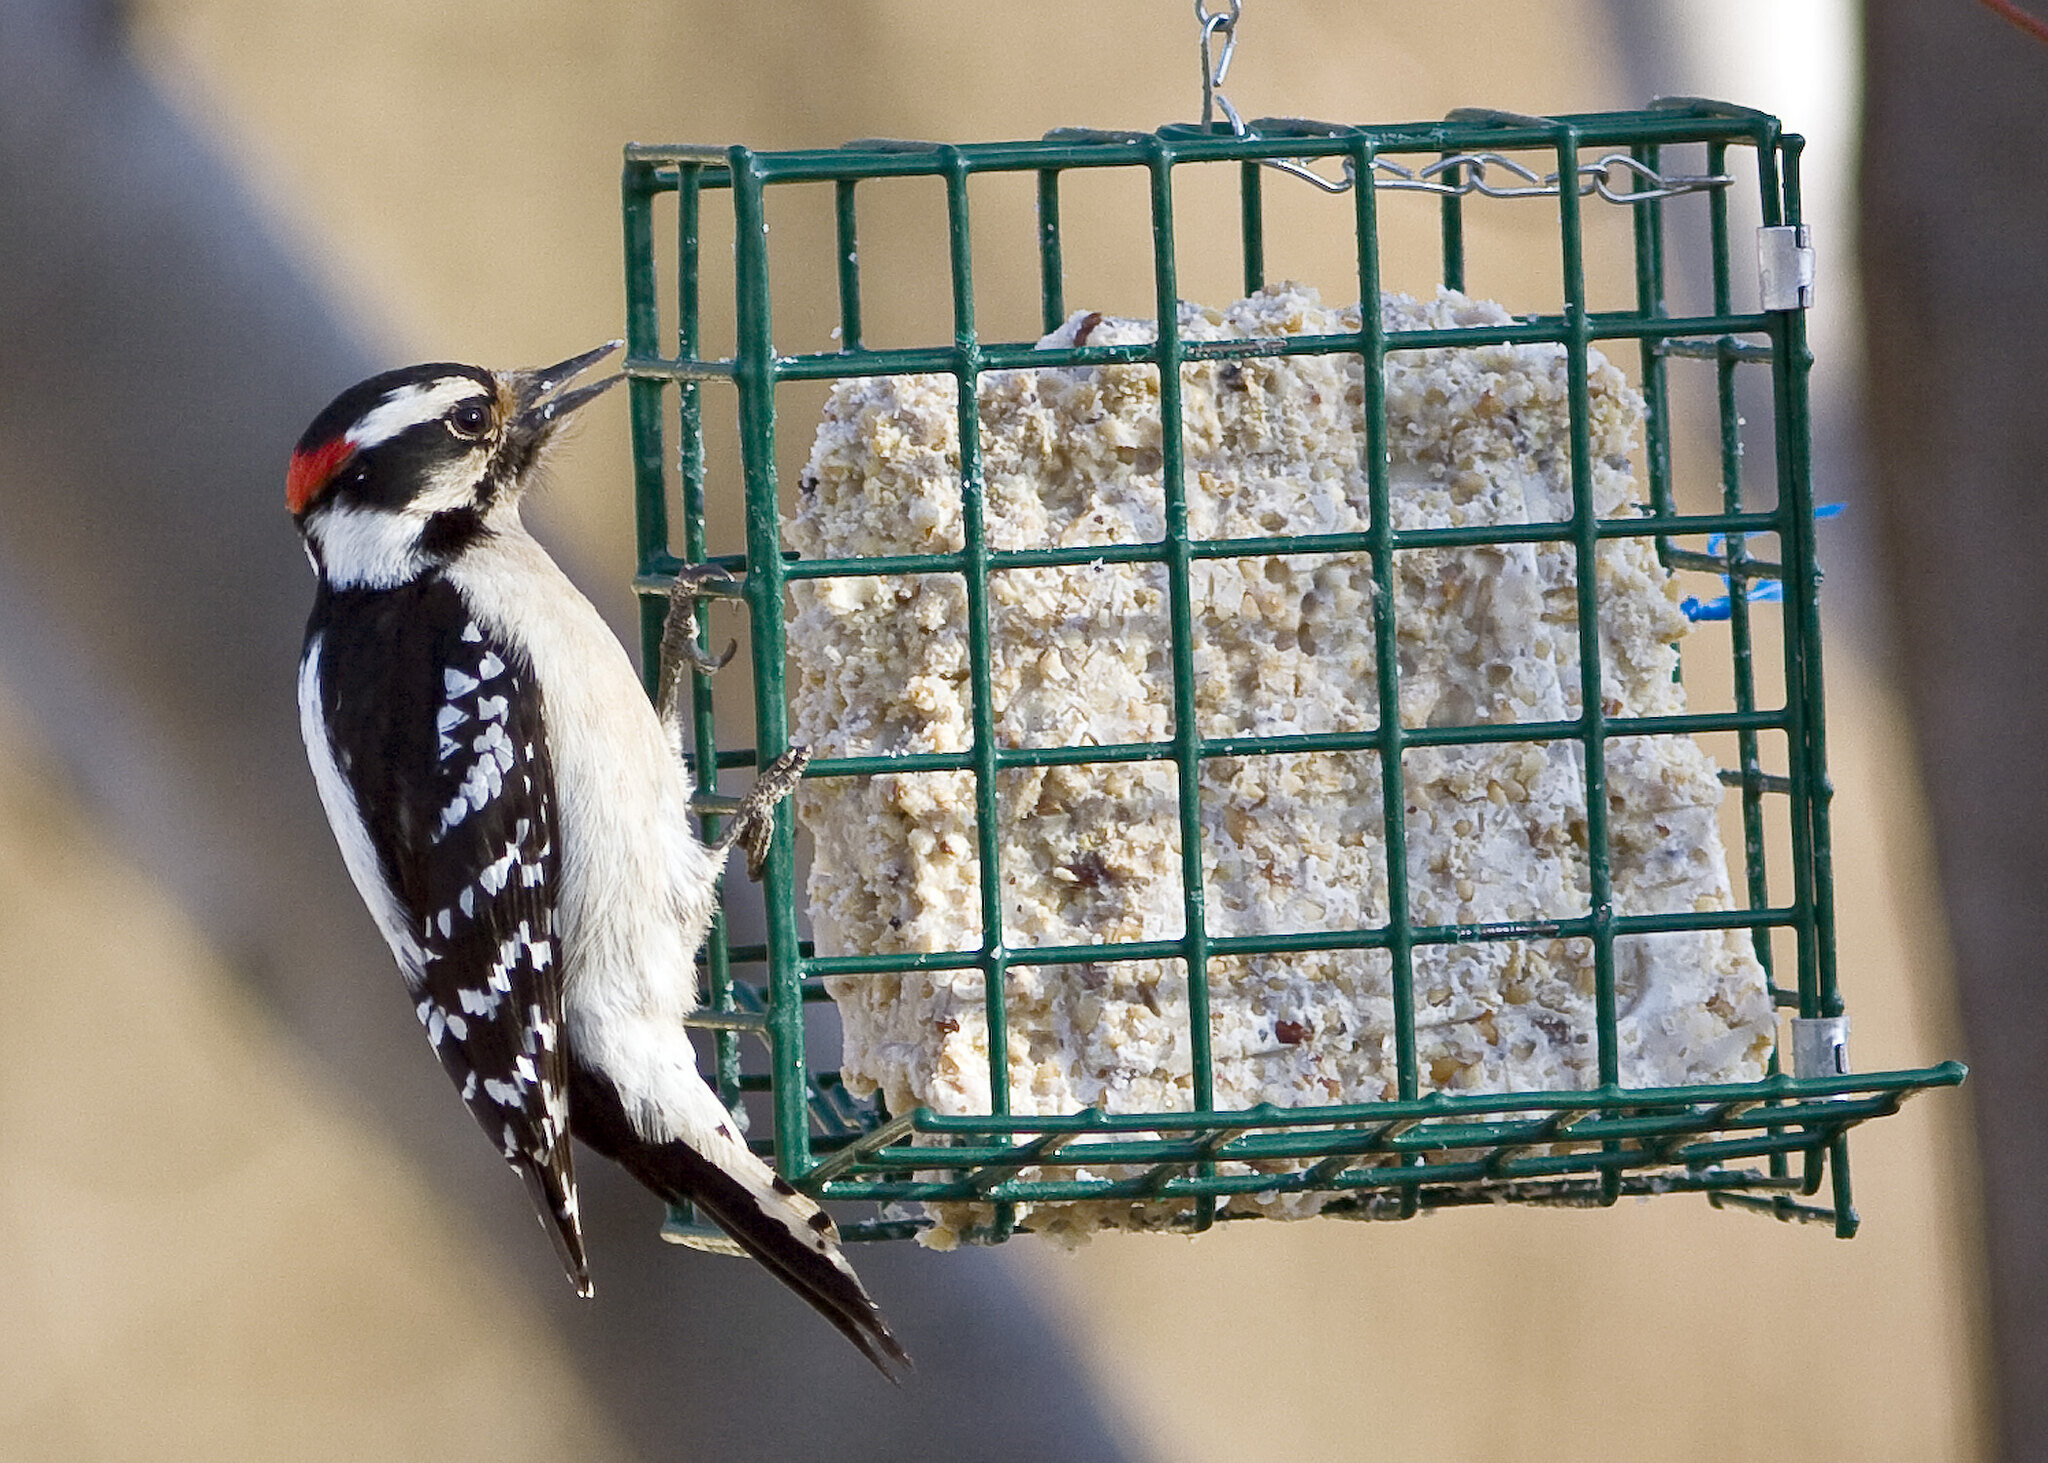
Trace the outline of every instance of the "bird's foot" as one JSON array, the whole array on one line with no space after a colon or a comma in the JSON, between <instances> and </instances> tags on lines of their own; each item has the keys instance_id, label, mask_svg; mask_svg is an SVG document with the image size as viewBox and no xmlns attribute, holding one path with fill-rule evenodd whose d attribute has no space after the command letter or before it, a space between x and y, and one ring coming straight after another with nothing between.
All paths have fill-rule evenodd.
<instances>
[{"instance_id":1,"label":"bird's foot","mask_svg":"<svg viewBox=\"0 0 2048 1463\"><path fill-rule=\"evenodd\" d=\"M709 676L730 662L737 651L737 640L730 642L724 652L715 658L697 642L694 609L699 600L716 596L735 582L733 576L715 564L687 564L679 566L669 591L669 601L660 643L657 707L664 725L678 727L680 686L684 667Z\"/></svg>"},{"instance_id":2,"label":"bird's foot","mask_svg":"<svg viewBox=\"0 0 2048 1463\"><path fill-rule=\"evenodd\" d=\"M749 876L757 881L762 878L774 828L774 810L793 791L812 755L810 748L796 745L784 753L762 771L732 814L713 847L714 854L738 844L745 854Z\"/></svg>"}]
</instances>

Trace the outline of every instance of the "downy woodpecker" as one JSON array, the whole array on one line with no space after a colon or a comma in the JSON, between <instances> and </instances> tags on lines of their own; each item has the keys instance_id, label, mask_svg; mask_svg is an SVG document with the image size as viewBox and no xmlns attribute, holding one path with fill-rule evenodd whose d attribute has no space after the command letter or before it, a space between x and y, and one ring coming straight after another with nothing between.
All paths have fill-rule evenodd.
<instances>
[{"instance_id":1,"label":"downy woodpecker","mask_svg":"<svg viewBox=\"0 0 2048 1463\"><path fill-rule=\"evenodd\" d=\"M395 958L435 1052L475 1118L524 1181L574 1286L590 1295L569 1135L623 1166L663 1200L692 1202L892 1376L909 1361L841 1252L830 1217L753 1155L698 1070L683 1019L698 1001L695 965L730 842L760 833L801 767L801 752L768 770L719 843L707 848L689 830L689 787L671 741L615 636L521 524L518 503L560 422L621 378L563 389L618 342L544 369L503 372L440 362L384 373L348 389L314 420L291 456L286 497L318 580L297 678L302 730L318 789L350 874Z\"/></svg>"}]
</instances>

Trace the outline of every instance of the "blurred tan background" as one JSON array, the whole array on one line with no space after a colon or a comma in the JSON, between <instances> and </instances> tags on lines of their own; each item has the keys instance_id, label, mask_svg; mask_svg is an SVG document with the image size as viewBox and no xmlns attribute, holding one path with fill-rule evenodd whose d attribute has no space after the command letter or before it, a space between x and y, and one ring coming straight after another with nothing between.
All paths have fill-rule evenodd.
<instances>
[{"instance_id":1,"label":"blurred tan background","mask_svg":"<svg viewBox=\"0 0 2048 1463\"><path fill-rule=\"evenodd\" d=\"M0 431L0 975L13 1060L0 1069L0 1459L1084 1457L1098 1458L1963 1459L1989 1456L1984 1296L1967 1094L1936 1094L1856 1137L1857 1241L1673 1198L1603 1213L1467 1211L1396 1225L1240 1225L1199 1239L1105 1238L1072 1255L1024 1239L987 1256L856 1255L926 1372L897 1400L828 1350L781 1354L808 1321L720 1262L655 1246L653 1208L615 1191L595 1319L567 1307L524 1206L433 1073L303 786L267 799L297 769L288 677L308 587L276 485L303 420L363 370L426 357L527 365L621 332L618 151L626 139L824 146L861 135L993 140L1074 124L1144 128L1198 112L1194 19L1180 0L1099 3L420 4L413 0L138 0L127 9L5 0L0 31L0 156L64 208L191 178L184 202L120 216L70 256L0 222L0 270L45 281L15 320L110 337L213 269L227 282L96 365L38 371L39 414ZM1407 120L1470 104L1546 113L1636 105L1659 93L1702 92L1777 111L1812 138L1808 183L1825 272L1814 318L1824 497L1854 496L1856 9L1844 0L1397 4L1248 0L1229 92L1244 114ZM1885 674L1876 585L1853 514L1828 536L1837 877L1856 1065L1873 1070L1963 1055L1910 735ZM540 528L621 628L632 615L624 399L594 408L536 513ZM946 282L918 255L919 202L863 214L873 339L898 344L947 320ZM1141 215L1068 199L1069 306L1150 312ZM1526 206L1471 209L1475 289L1523 310L1555 304L1554 218ZM105 466L64 497L45 490L80 434L106 435L109 464L236 442L235 478L147 495ZM1275 178L1272 275L1342 284L1350 238L1320 199ZM985 308L1034 334L1026 193L988 201ZM1184 215L1193 297L1228 298L1231 219ZM777 280L778 321L814 350L830 317L828 277ZM186 406L137 426L115 367L182 384ZM102 267L96 249L146 248L162 227L171 263ZM107 539L124 540L138 578L89 573ZM617 1294L656 1271L702 1301ZM1393 284L1428 287L1422 245L1394 256ZM1604 220L1593 269L1625 264L1626 236ZM810 404L790 404L783 450L802 455ZM266 697L280 706L259 736L236 717ZM269 303L243 321L234 280ZM179 665L242 667L195 684ZM275 369L217 367L238 351Z\"/></svg>"}]
</instances>

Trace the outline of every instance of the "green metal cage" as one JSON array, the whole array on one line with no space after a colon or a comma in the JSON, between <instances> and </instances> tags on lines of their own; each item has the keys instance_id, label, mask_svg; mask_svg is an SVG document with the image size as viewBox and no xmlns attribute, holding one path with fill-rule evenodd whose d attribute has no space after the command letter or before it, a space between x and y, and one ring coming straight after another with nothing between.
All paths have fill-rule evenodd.
<instances>
[{"instance_id":1,"label":"green metal cage","mask_svg":"<svg viewBox=\"0 0 2048 1463\"><path fill-rule=\"evenodd\" d=\"M1404 1217L1428 1208L1505 1200L1603 1206L1629 1194L1684 1192L1855 1232L1845 1134L1921 1089L1961 1082L1962 1066L1847 1074L1836 966L1808 410L1809 355L1800 292L1800 141L1766 114L1685 100L1627 113L1540 118L1462 111L1440 122L1360 127L1276 120L1126 133L1060 131L1038 141L960 145L866 141L827 151L630 145L623 180L630 387L642 618L650 677L672 577L683 563L721 562L750 629L750 660L715 677L693 673L687 707L706 825L725 808L718 772L764 765L789 744L784 658L788 590L804 578L940 572L964 576L970 620L974 740L967 753L816 760L807 777L867 777L890 771L968 770L977 789L983 939L974 949L821 957L803 937L792 817L779 817L762 885L766 938L739 946L721 917L704 954L716 1082L729 1105L771 1118L756 1144L791 1182L820 1198L878 1205L843 1225L850 1238L906 1237L920 1222L896 1204L966 1201L987 1207L975 1239L1000 1240L1017 1228L1015 1204L1120 1199L1170 1206L1176 1228L1206 1229L1232 1193L1316 1190L1361 1217ZM1190 539L1178 433L1164 433L1165 537L1107 552L1164 569L1170 593L1176 734L1156 746L1053 748L1000 746L989 691L989 574L1102 559L1104 548L992 550L983 524L977 377L991 370L1142 363L1158 366L1163 421L1176 420L1183 362L1304 352L1363 357L1371 529L1312 538ZM1659 718L1617 718L1603 711L1595 575L1578 574L1583 714L1555 724L1403 727L1391 581L1400 549L1514 543L1564 545L1584 568L1605 538L1654 537L1667 567L1726 581L1734 706ZM1541 194L1556 209L1564 307L1495 327L1392 333L1366 308L1356 334L1188 343L1177 330L1176 173L1192 164L1234 164L1245 292L1265 283L1269 170L1321 168L1324 189L1349 191L1359 300L1381 297L1380 191L1407 188L1438 196L1442 282L1463 288L1473 198ZM1375 578L1380 725L1318 736L1202 738L1194 714L1188 566L1198 558L1283 553L1369 554ZM1390 519L1383 370L1388 351L1507 342L1561 344L1569 367L1574 516L1557 523L1396 531ZM1172 941L1018 950L1003 944L995 786L1004 768L1139 758L1178 767L1186 933ZM1376 752L1382 769L1391 918L1382 926L1333 933L1217 936L1205 927L1196 770L1206 757L1330 750ZM1543 923L1421 926L1408 918L1402 820L1402 749L1508 740L1577 742L1583 749L1591 900L1586 916ZM775 394L783 383L922 372L957 378L965 547L951 554L803 561L781 545L776 449L781 424ZM1391 957L1398 1091L1394 1100L1341 1106L1216 1111L1211 1093L1205 962L1216 955L1375 948ZM1179 958L1189 975L1194 1112L1010 1115L1002 976L1014 965L1067 966L1108 958ZM1587 938L1594 949L1599 1085L1585 1090L1452 1095L1429 1091L1417 1064L1412 958L1417 946L1539 937ZM1077 170L1120 170L1149 200L1157 342L1057 349L984 339L977 320L969 180L1003 172L1035 179L1043 328L1066 317L1061 190ZM1702 928L1748 930L1800 1053L1756 1083L1650 1089L1619 1086L1614 947L1617 937ZM1720 774L1740 801L1744 863L1735 910L1619 916L1610 903L1603 748L1613 736L1732 733L1740 764ZM815 1056L824 978L920 969L980 970L986 991L992 1111L979 1117L881 1111ZM865 346L858 205L864 183L934 179L947 205L951 340L899 350ZM839 349L784 354L773 339L765 199L791 184L832 185L837 283ZM1596 341L1633 359L1648 418L1643 516L1597 518L1589 485L1588 352ZM1718 512L1681 513L1673 487L1671 362L1691 359L1710 375L1719 447ZM702 202L729 192L737 349L729 358L704 353ZM1591 310L1583 252L1588 208L1624 209L1634 241L1634 299L1625 309ZM1751 180L1764 243L1760 308L1742 310L1731 186ZM705 495L711 475L744 484L745 554L707 555ZM738 462L721 464L705 430L705 394L735 393ZM1758 401L1767 383L1772 460L1744 462L1738 400ZM1755 618L1780 619L1783 704L1759 682ZM715 703L749 693L755 744L718 749ZM1772 902L1766 815L1789 822L1790 897ZM1667 274L1688 267L1704 308L1676 315L1667 304ZM1082 1139L1090 1172L1055 1178L1042 1170ZM675 194L676 239L657 245L654 203ZM1676 181L1663 170L1681 155L1705 167ZM1784 747L1783 766L1766 765L1764 737ZM1775 562L1746 546L1773 537Z\"/></svg>"}]
</instances>

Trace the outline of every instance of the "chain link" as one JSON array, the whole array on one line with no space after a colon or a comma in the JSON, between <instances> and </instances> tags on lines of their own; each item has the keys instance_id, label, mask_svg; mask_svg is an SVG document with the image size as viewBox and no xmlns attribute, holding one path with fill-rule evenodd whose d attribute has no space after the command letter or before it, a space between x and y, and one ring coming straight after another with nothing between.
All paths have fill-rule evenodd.
<instances>
[{"instance_id":1,"label":"chain link","mask_svg":"<svg viewBox=\"0 0 2048 1463\"><path fill-rule=\"evenodd\" d=\"M1425 192L1443 196L1479 195L1496 198L1550 197L1559 194L1559 173L1539 173L1513 158L1494 152L1452 154L1413 169L1384 158L1373 159L1376 189ZM1639 203L1730 186L1734 178L1726 174L1663 174L1629 154L1616 152L1579 165L1579 197L1595 195L1615 204ZM1355 185L1356 171L1352 158L1342 159L1343 178L1333 179L1315 172L1303 159L1262 159L1263 164L1338 195ZM1515 181L1499 185L1487 177L1489 167L1510 174ZM1444 181L1445 174L1465 170L1455 181Z\"/></svg>"},{"instance_id":2,"label":"chain link","mask_svg":"<svg viewBox=\"0 0 2048 1463\"><path fill-rule=\"evenodd\" d=\"M1443 196L1479 195L1496 198L1547 197L1559 194L1559 173L1539 173L1519 161L1496 152L1450 154L1414 170L1382 157L1373 159L1376 189L1425 192ZM1616 204L1639 203L1728 187L1734 180L1729 174L1662 174L1628 153L1617 151L1578 166L1580 197L1595 195ZM1356 166L1349 157L1342 160L1342 177L1336 180L1315 172L1304 159L1260 159L1264 165L1307 182L1328 193L1342 194L1355 185ZM1488 167L1506 172L1519 181L1498 185L1487 178ZM1457 181L1445 182L1442 177L1456 168L1467 170ZM1618 170L1623 176L1619 187L1612 176ZM1254 135L1247 129L1239 135Z\"/></svg>"},{"instance_id":3,"label":"chain link","mask_svg":"<svg viewBox=\"0 0 2048 1463\"><path fill-rule=\"evenodd\" d=\"M1497 198L1556 196L1561 191L1558 172L1541 174L1514 159L1492 152L1452 154L1414 170L1383 158L1374 158L1375 187L1388 190L1428 192L1444 196L1480 195ZM1615 152L1581 164L1577 169L1579 197L1594 195L1616 204L1638 203L1727 187L1734 181L1729 174L1663 174L1627 153ZM1355 168L1347 158L1341 184L1311 173L1311 178L1328 191L1343 192L1355 182ZM1511 175L1517 182L1497 185L1486 177L1490 167ZM1456 181L1446 182L1442 177L1456 169L1466 170ZM1620 172L1620 187L1613 179Z\"/></svg>"}]
</instances>

